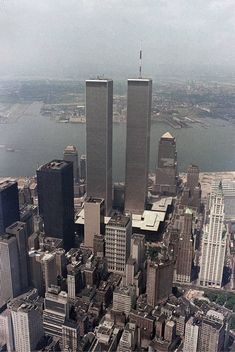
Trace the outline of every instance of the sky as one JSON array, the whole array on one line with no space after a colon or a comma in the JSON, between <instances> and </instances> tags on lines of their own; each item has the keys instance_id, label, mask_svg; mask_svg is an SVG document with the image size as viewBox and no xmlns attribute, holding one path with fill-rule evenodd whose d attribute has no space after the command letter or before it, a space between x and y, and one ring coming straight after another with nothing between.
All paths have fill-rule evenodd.
<instances>
[{"instance_id":1,"label":"sky","mask_svg":"<svg viewBox=\"0 0 235 352\"><path fill-rule=\"evenodd\" d=\"M84 78L96 75L111 75L115 77L123 77L138 74L140 44L143 51L143 74L153 77L160 73L169 74L176 72L225 71L235 75L235 0L0 0L0 77L15 78L23 77L32 78Z\"/></svg>"}]
</instances>

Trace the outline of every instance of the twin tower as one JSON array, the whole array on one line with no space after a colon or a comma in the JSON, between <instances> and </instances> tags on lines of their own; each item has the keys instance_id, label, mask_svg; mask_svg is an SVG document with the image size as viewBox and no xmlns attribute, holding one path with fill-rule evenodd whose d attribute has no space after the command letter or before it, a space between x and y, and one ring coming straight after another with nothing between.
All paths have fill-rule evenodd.
<instances>
[{"instance_id":1,"label":"twin tower","mask_svg":"<svg viewBox=\"0 0 235 352\"><path fill-rule=\"evenodd\" d=\"M105 210L107 216L112 208L112 158L113 114L113 81L104 79L86 80L86 142L87 164L87 196L105 199ZM128 79L127 106L127 119L126 152L125 187L125 210L135 214L142 214L145 208L147 196L150 138L151 112L152 88L152 79Z\"/></svg>"}]
</instances>

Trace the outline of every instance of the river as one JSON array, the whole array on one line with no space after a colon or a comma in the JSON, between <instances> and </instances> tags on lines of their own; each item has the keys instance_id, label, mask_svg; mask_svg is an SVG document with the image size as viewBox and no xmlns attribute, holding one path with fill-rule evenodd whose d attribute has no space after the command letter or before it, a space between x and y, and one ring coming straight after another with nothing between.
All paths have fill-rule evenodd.
<instances>
[{"instance_id":1,"label":"river","mask_svg":"<svg viewBox=\"0 0 235 352\"><path fill-rule=\"evenodd\" d=\"M85 154L85 124L57 123L46 116L40 114L41 103L34 102L24 112L23 116L19 118L17 122L4 124L0 124L0 177L9 176L34 176L37 166L55 158L62 158L64 148L71 143L78 148L79 155ZM185 171L190 163L197 164L202 171L226 171L235 170L235 125L232 125L222 120L206 120L211 127L205 128L199 125L195 125L190 128L178 129L174 129L163 123L152 122L151 131L150 164L150 171L154 171L156 163L158 142L162 134L169 130L176 138L178 157L179 171ZM125 148L126 124L114 124L113 137L113 181L120 181L124 179L125 157ZM6 148L10 148L7 152Z\"/></svg>"}]
</instances>

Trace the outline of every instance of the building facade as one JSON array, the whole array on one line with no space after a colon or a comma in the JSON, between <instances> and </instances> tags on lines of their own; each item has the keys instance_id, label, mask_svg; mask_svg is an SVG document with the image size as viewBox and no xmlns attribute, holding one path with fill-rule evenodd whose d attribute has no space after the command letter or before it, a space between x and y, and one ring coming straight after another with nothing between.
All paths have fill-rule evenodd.
<instances>
[{"instance_id":1,"label":"building facade","mask_svg":"<svg viewBox=\"0 0 235 352\"><path fill-rule=\"evenodd\" d=\"M197 352L198 350L198 341L200 328L201 324L201 320L198 319L193 317L189 317L191 318L187 321L185 328L185 337L184 341L183 352L189 352L187 351L193 352Z\"/></svg>"},{"instance_id":2,"label":"building facade","mask_svg":"<svg viewBox=\"0 0 235 352\"><path fill-rule=\"evenodd\" d=\"M86 177L87 181L87 196L98 198L103 198L105 201L106 214L109 214L112 207L112 141L113 109L113 80L108 80L99 79L95 80L86 80L86 146L87 168L87 173Z\"/></svg>"},{"instance_id":3,"label":"building facade","mask_svg":"<svg viewBox=\"0 0 235 352\"><path fill-rule=\"evenodd\" d=\"M10 307L12 319L13 329L14 333L15 349L18 352L32 351L36 350L37 345L44 334L42 322L42 315L39 309L35 304L26 302L22 303L20 300L19 305L17 301L12 307Z\"/></svg>"},{"instance_id":4,"label":"building facade","mask_svg":"<svg viewBox=\"0 0 235 352\"><path fill-rule=\"evenodd\" d=\"M18 189L17 184L16 182L9 181L5 181L0 183L0 234L4 234L6 227L10 226L13 223L20 220L19 201Z\"/></svg>"},{"instance_id":5,"label":"building facade","mask_svg":"<svg viewBox=\"0 0 235 352\"><path fill-rule=\"evenodd\" d=\"M177 190L177 179L178 175L177 162L176 139L168 132L164 133L159 141L158 154L158 160L156 172L155 189L155 193L163 195L175 195Z\"/></svg>"},{"instance_id":6,"label":"building facade","mask_svg":"<svg viewBox=\"0 0 235 352\"><path fill-rule=\"evenodd\" d=\"M73 245L74 241L74 197L73 174L73 163L61 160L54 160L40 167L37 172L39 212L44 221L44 230L46 235L63 239L63 244L66 249L70 249Z\"/></svg>"},{"instance_id":7,"label":"building facade","mask_svg":"<svg viewBox=\"0 0 235 352\"><path fill-rule=\"evenodd\" d=\"M17 241L18 252L19 260L20 277L21 285L21 289L24 290L28 288L29 284L29 259L28 255L27 238L27 233L26 224L22 222L17 221L11 225L7 228L6 229L6 233L9 234L14 235Z\"/></svg>"},{"instance_id":8,"label":"building facade","mask_svg":"<svg viewBox=\"0 0 235 352\"><path fill-rule=\"evenodd\" d=\"M131 218L127 216L119 215L114 215L109 221L107 225L105 231L105 256L107 260L108 268L109 271L118 273L125 277L126 262L130 254L131 234L132 231Z\"/></svg>"},{"instance_id":9,"label":"building facade","mask_svg":"<svg viewBox=\"0 0 235 352\"><path fill-rule=\"evenodd\" d=\"M21 293L21 278L19 256L17 242L16 238L12 235L2 235L0 238L0 300L3 302L7 302L11 298L15 297Z\"/></svg>"},{"instance_id":10,"label":"building facade","mask_svg":"<svg viewBox=\"0 0 235 352\"><path fill-rule=\"evenodd\" d=\"M217 188L216 192L212 193L210 200L210 213L204 228L202 240L202 252L200 266L200 275L199 273L200 284L204 286L209 286L213 287L220 288L222 284L223 272L225 258L227 239L227 231L224 224L224 197L223 193L222 184L220 183Z\"/></svg>"},{"instance_id":11,"label":"building facade","mask_svg":"<svg viewBox=\"0 0 235 352\"><path fill-rule=\"evenodd\" d=\"M137 214L142 214L145 209L147 196L149 161L150 136L151 114L152 86L152 79L129 79L128 82L127 105L127 124L126 147L126 169L125 192L125 210Z\"/></svg>"},{"instance_id":12,"label":"building facade","mask_svg":"<svg viewBox=\"0 0 235 352\"><path fill-rule=\"evenodd\" d=\"M95 235L103 234L104 232L104 221L105 207L104 200L98 198L88 197L85 199L84 206L84 246L87 248L91 249L93 252L94 243L94 239Z\"/></svg>"},{"instance_id":13,"label":"building facade","mask_svg":"<svg viewBox=\"0 0 235 352\"><path fill-rule=\"evenodd\" d=\"M154 307L160 302L165 299L167 299L172 292L173 275L174 265L174 261L169 258L157 260L148 260L147 265L147 281L146 288L147 298L147 302L150 306Z\"/></svg>"},{"instance_id":14,"label":"building facade","mask_svg":"<svg viewBox=\"0 0 235 352\"><path fill-rule=\"evenodd\" d=\"M191 209L187 208L184 214L184 221L183 232L181 230L178 245L178 251L176 263L176 282L187 283L191 281L192 274L193 254L193 246L192 231L192 227L193 213Z\"/></svg>"},{"instance_id":15,"label":"building facade","mask_svg":"<svg viewBox=\"0 0 235 352\"><path fill-rule=\"evenodd\" d=\"M63 154L63 158L65 161L72 162L73 164L73 174L74 180L76 183L79 182L79 174L78 157L78 152L76 147L72 145L66 147Z\"/></svg>"}]
</instances>

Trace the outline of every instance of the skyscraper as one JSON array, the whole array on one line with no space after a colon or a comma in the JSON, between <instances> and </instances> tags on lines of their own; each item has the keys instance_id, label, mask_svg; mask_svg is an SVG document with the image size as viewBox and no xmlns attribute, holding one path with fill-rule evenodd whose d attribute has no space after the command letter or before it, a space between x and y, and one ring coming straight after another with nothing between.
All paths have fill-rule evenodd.
<instances>
[{"instance_id":1,"label":"skyscraper","mask_svg":"<svg viewBox=\"0 0 235 352\"><path fill-rule=\"evenodd\" d=\"M224 349L225 335L225 326L224 322L219 319L214 319L207 314L209 313L210 315L210 310L206 315L206 317L203 317L200 331L198 341L198 347L197 351L218 352L222 351L226 351L228 349Z\"/></svg>"},{"instance_id":2,"label":"skyscraper","mask_svg":"<svg viewBox=\"0 0 235 352\"><path fill-rule=\"evenodd\" d=\"M163 253L158 255L158 257L152 260L149 259L147 263L147 283L146 287L147 299L148 304L154 307L158 303L163 300L167 299L172 292L173 273L174 267L174 261L168 255L168 254L163 252Z\"/></svg>"},{"instance_id":3,"label":"skyscraper","mask_svg":"<svg viewBox=\"0 0 235 352\"><path fill-rule=\"evenodd\" d=\"M38 192L39 208L40 214L44 221L44 228L46 235L63 239L64 248L68 249L72 247L74 242L74 203L73 180L73 167L72 163L61 160L54 160L40 167L37 171Z\"/></svg>"},{"instance_id":4,"label":"skyscraper","mask_svg":"<svg viewBox=\"0 0 235 352\"><path fill-rule=\"evenodd\" d=\"M5 181L0 183L0 234L4 234L6 227L7 227L16 221L20 220L19 203L18 189L17 184L16 182L9 181Z\"/></svg>"},{"instance_id":5,"label":"skyscraper","mask_svg":"<svg viewBox=\"0 0 235 352\"><path fill-rule=\"evenodd\" d=\"M62 327L69 315L68 296L66 292L62 291L56 286L52 286L45 295L44 303L43 320L43 325L45 334L54 337L62 337Z\"/></svg>"},{"instance_id":6,"label":"skyscraper","mask_svg":"<svg viewBox=\"0 0 235 352\"><path fill-rule=\"evenodd\" d=\"M12 326L11 315L9 309L5 309L4 311L0 313L0 345L1 347L5 345L6 345L7 349L8 352L14 351L14 343L13 330Z\"/></svg>"},{"instance_id":7,"label":"skyscraper","mask_svg":"<svg viewBox=\"0 0 235 352\"><path fill-rule=\"evenodd\" d=\"M126 263L128 258L130 254L131 234L132 231L131 218L127 216L119 215L114 214L106 226L105 233L105 239L106 247L105 256L107 260L108 268L109 271L118 273L125 276Z\"/></svg>"},{"instance_id":8,"label":"skyscraper","mask_svg":"<svg viewBox=\"0 0 235 352\"><path fill-rule=\"evenodd\" d=\"M11 302L9 308L11 312L13 329L14 333L15 349L18 352L32 351L36 350L37 345L44 334L42 322L42 315L37 304L36 300L23 300L19 298L19 300L16 299L15 301Z\"/></svg>"},{"instance_id":9,"label":"skyscraper","mask_svg":"<svg viewBox=\"0 0 235 352\"><path fill-rule=\"evenodd\" d=\"M79 327L77 323L75 321L71 320L66 320L62 327L62 350L65 351L77 351L79 346L80 339L79 331Z\"/></svg>"},{"instance_id":10,"label":"skyscraper","mask_svg":"<svg viewBox=\"0 0 235 352\"><path fill-rule=\"evenodd\" d=\"M152 80L148 79L128 79L127 112L127 125L126 148L126 169L125 192L125 209L133 213L142 214L145 208L147 195L149 160L150 136L151 114L152 86Z\"/></svg>"},{"instance_id":11,"label":"skyscraper","mask_svg":"<svg viewBox=\"0 0 235 352\"><path fill-rule=\"evenodd\" d=\"M176 281L178 282L185 283L183 282L189 283L191 280L192 269L193 255L193 251L192 228L192 224L193 214L191 209L187 208L185 211L184 216L184 223L183 230L180 234L180 236L178 246L178 251L176 263Z\"/></svg>"},{"instance_id":12,"label":"skyscraper","mask_svg":"<svg viewBox=\"0 0 235 352\"><path fill-rule=\"evenodd\" d=\"M222 284L223 271L224 265L226 248L227 236L227 232L224 223L224 197L222 187L222 182L218 186L217 191L211 194L210 203L210 214L204 227L203 235L202 240L202 253L200 267L200 284L204 286L208 286L220 288Z\"/></svg>"},{"instance_id":13,"label":"skyscraper","mask_svg":"<svg viewBox=\"0 0 235 352\"><path fill-rule=\"evenodd\" d=\"M17 241L15 237L11 235L2 235L0 238L0 302L7 302L11 298L15 297L21 293L21 282L19 262L19 257L18 250Z\"/></svg>"},{"instance_id":14,"label":"skyscraper","mask_svg":"<svg viewBox=\"0 0 235 352\"><path fill-rule=\"evenodd\" d=\"M80 162L80 179L82 180L86 180L86 155L81 155Z\"/></svg>"},{"instance_id":15,"label":"skyscraper","mask_svg":"<svg viewBox=\"0 0 235 352\"><path fill-rule=\"evenodd\" d=\"M18 221L6 228L6 233L9 234L13 235L16 237L17 241L19 260L21 288L23 290L27 289L29 285L29 265L28 267L29 261L27 243L27 233L26 224L22 222Z\"/></svg>"},{"instance_id":16,"label":"skyscraper","mask_svg":"<svg viewBox=\"0 0 235 352\"><path fill-rule=\"evenodd\" d=\"M73 174L74 180L76 183L79 182L79 174L78 157L78 152L76 147L72 145L70 145L66 147L63 154L63 159L66 161L72 162L73 164Z\"/></svg>"},{"instance_id":17,"label":"skyscraper","mask_svg":"<svg viewBox=\"0 0 235 352\"><path fill-rule=\"evenodd\" d=\"M88 197L85 199L84 206L84 222L85 220L84 227L84 246L93 250L94 240L94 236L97 234L104 234L104 200L102 199Z\"/></svg>"},{"instance_id":18,"label":"skyscraper","mask_svg":"<svg viewBox=\"0 0 235 352\"><path fill-rule=\"evenodd\" d=\"M108 215L112 207L112 140L113 106L113 80L96 79L98 80L86 80L86 144L87 166L87 195L96 198L103 198L105 201L105 211Z\"/></svg>"},{"instance_id":19,"label":"skyscraper","mask_svg":"<svg viewBox=\"0 0 235 352\"><path fill-rule=\"evenodd\" d=\"M158 162L157 166L156 173L155 189L156 193L164 195L176 195L177 177L177 161L176 142L174 137L168 132L164 133L159 141L158 156Z\"/></svg>"},{"instance_id":20,"label":"skyscraper","mask_svg":"<svg viewBox=\"0 0 235 352\"><path fill-rule=\"evenodd\" d=\"M201 324L201 320L196 318L197 317L190 317L185 326L185 338L183 348L183 352L189 352L187 351L193 352L197 352L198 350L198 339L200 331Z\"/></svg>"}]
</instances>

